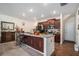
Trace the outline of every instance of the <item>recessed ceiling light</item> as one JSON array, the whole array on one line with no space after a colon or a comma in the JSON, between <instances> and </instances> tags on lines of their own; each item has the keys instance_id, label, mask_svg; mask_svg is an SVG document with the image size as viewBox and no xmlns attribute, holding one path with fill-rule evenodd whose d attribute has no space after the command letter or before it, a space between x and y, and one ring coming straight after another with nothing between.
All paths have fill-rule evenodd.
<instances>
[{"instance_id":1,"label":"recessed ceiling light","mask_svg":"<svg viewBox=\"0 0 79 59\"><path fill-rule=\"evenodd\" d=\"M21 13L23 14L21 15L25 17L27 15L25 13Z\"/></svg>"},{"instance_id":2,"label":"recessed ceiling light","mask_svg":"<svg viewBox=\"0 0 79 59\"><path fill-rule=\"evenodd\" d=\"M50 15L51 13L52 15L56 14L56 13L55 9L54 11L50 11Z\"/></svg>"},{"instance_id":3,"label":"recessed ceiling light","mask_svg":"<svg viewBox=\"0 0 79 59\"><path fill-rule=\"evenodd\" d=\"M47 3L43 3L44 6L47 6L49 4Z\"/></svg>"},{"instance_id":4,"label":"recessed ceiling light","mask_svg":"<svg viewBox=\"0 0 79 59\"><path fill-rule=\"evenodd\" d=\"M56 14L56 11L54 9L53 14Z\"/></svg>"},{"instance_id":5,"label":"recessed ceiling light","mask_svg":"<svg viewBox=\"0 0 79 59\"><path fill-rule=\"evenodd\" d=\"M41 14L41 17L44 17L44 14Z\"/></svg>"},{"instance_id":6,"label":"recessed ceiling light","mask_svg":"<svg viewBox=\"0 0 79 59\"><path fill-rule=\"evenodd\" d=\"M33 11L32 7L31 9L29 9L30 12L34 12Z\"/></svg>"}]
</instances>

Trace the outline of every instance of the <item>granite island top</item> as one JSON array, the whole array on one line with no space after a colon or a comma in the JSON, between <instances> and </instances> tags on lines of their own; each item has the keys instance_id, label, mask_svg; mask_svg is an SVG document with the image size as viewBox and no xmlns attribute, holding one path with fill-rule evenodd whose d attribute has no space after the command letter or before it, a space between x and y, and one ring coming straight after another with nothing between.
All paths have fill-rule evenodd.
<instances>
[{"instance_id":1,"label":"granite island top","mask_svg":"<svg viewBox=\"0 0 79 59\"><path fill-rule=\"evenodd\" d=\"M43 34L37 35L26 33L19 33L22 35L26 35L31 36L44 38L47 37L55 36L56 35L50 34Z\"/></svg>"},{"instance_id":2,"label":"granite island top","mask_svg":"<svg viewBox=\"0 0 79 59\"><path fill-rule=\"evenodd\" d=\"M54 36L56 35L51 34L47 34L35 35L31 33L19 33L19 35L25 36L26 39L24 39L26 44L27 47L28 45L28 47L33 49L38 52L44 55L44 56L48 55L46 56L50 56L54 51L55 50L54 45ZM27 37L28 37L28 38L27 39ZM30 37L30 38L29 39L29 37Z\"/></svg>"}]
</instances>

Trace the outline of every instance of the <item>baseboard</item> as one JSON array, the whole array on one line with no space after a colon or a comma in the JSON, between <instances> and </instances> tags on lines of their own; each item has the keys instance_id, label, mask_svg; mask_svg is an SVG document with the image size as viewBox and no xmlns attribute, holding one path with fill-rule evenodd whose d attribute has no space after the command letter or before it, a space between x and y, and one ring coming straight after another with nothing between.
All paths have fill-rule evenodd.
<instances>
[{"instance_id":1,"label":"baseboard","mask_svg":"<svg viewBox=\"0 0 79 59\"><path fill-rule=\"evenodd\" d=\"M74 41L64 40L64 42L74 43L75 45L75 42Z\"/></svg>"},{"instance_id":2,"label":"baseboard","mask_svg":"<svg viewBox=\"0 0 79 59\"><path fill-rule=\"evenodd\" d=\"M36 51L41 54L44 55L44 53L34 48L33 48L30 46L26 44L24 44L25 46L34 50L35 51Z\"/></svg>"},{"instance_id":3,"label":"baseboard","mask_svg":"<svg viewBox=\"0 0 79 59\"><path fill-rule=\"evenodd\" d=\"M55 50L50 56L57 56L55 54Z\"/></svg>"}]
</instances>

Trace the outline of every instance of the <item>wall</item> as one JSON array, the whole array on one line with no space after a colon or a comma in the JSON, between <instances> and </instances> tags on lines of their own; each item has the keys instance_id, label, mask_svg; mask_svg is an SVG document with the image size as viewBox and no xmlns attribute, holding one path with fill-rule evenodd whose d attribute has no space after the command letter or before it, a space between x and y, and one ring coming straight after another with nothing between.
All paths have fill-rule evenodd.
<instances>
[{"instance_id":1,"label":"wall","mask_svg":"<svg viewBox=\"0 0 79 59\"><path fill-rule=\"evenodd\" d=\"M79 51L79 9L78 7L76 14L76 44L74 45L75 51Z\"/></svg>"},{"instance_id":2,"label":"wall","mask_svg":"<svg viewBox=\"0 0 79 59\"><path fill-rule=\"evenodd\" d=\"M32 30L34 26L33 26L35 22L26 20L24 20L12 17L4 15L0 15L0 21L13 22L15 23L15 27L16 25L20 27L21 28L22 26L23 28L22 23L25 23L25 27L24 28L26 32L28 32L32 31Z\"/></svg>"},{"instance_id":3,"label":"wall","mask_svg":"<svg viewBox=\"0 0 79 59\"><path fill-rule=\"evenodd\" d=\"M76 19L75 16L73 16L71 17L66 19L64 23L64 40L73 41L75 41L76 34L75 29L75 23Z\"/></svg>"},{"instance_id":4,"label":"wall","mask_svg":"<svg viewBox=\"0 0 79 59\"><path fill-rule=\"evenodd\" d=\"M34 23L35 25L35 21L33 22L34 21L24 20L20 19L9 16L5 15L1 15L0 13L0 21L12 22L15 23L15 28L16 26L16 25L21 28L25 28L24 29L26 33L27 32L32 32L32 29L35 28ZM24 21L25 25L24 27L22 25L22 24ZM0 41L1 39L1 30L0 31ZM1 25L0 24L0 29L1 29Z\"/></svg>"},{"instance_id":5,"label":"wall","mask_svg":"<svg viewBox=\"0 0 79 59\"><path fill-rule=\"evenodd\" d=\"M0 43L1 41L1 25L0 26ZM0 23L1 24L1 21Z\"/></svg>"}]
</instances>

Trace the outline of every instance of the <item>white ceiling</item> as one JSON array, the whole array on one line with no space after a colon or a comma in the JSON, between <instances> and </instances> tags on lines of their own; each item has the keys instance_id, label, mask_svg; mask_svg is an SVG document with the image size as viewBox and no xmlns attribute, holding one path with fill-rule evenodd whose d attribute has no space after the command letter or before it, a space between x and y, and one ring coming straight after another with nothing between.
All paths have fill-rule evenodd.
<instances>
[{"instance_id":1,"label":"white ceiling","mask_svg":"<svg viewBox=\"0 0 79 59\"><path fill-rule=\"evenodd\" d=\"M62 11L63 15L70 14L71 14L75 13L79 5L78 3L69 3L66 5L61 7L60 4L61 3L47 3L49 4L43 3L0 3L0 14L3 14L8 15L14 17L16 17L22 19L29 20L38 19L39 20L40 19L51 18L59 16Z\"/></svg>"}]
</instances>

